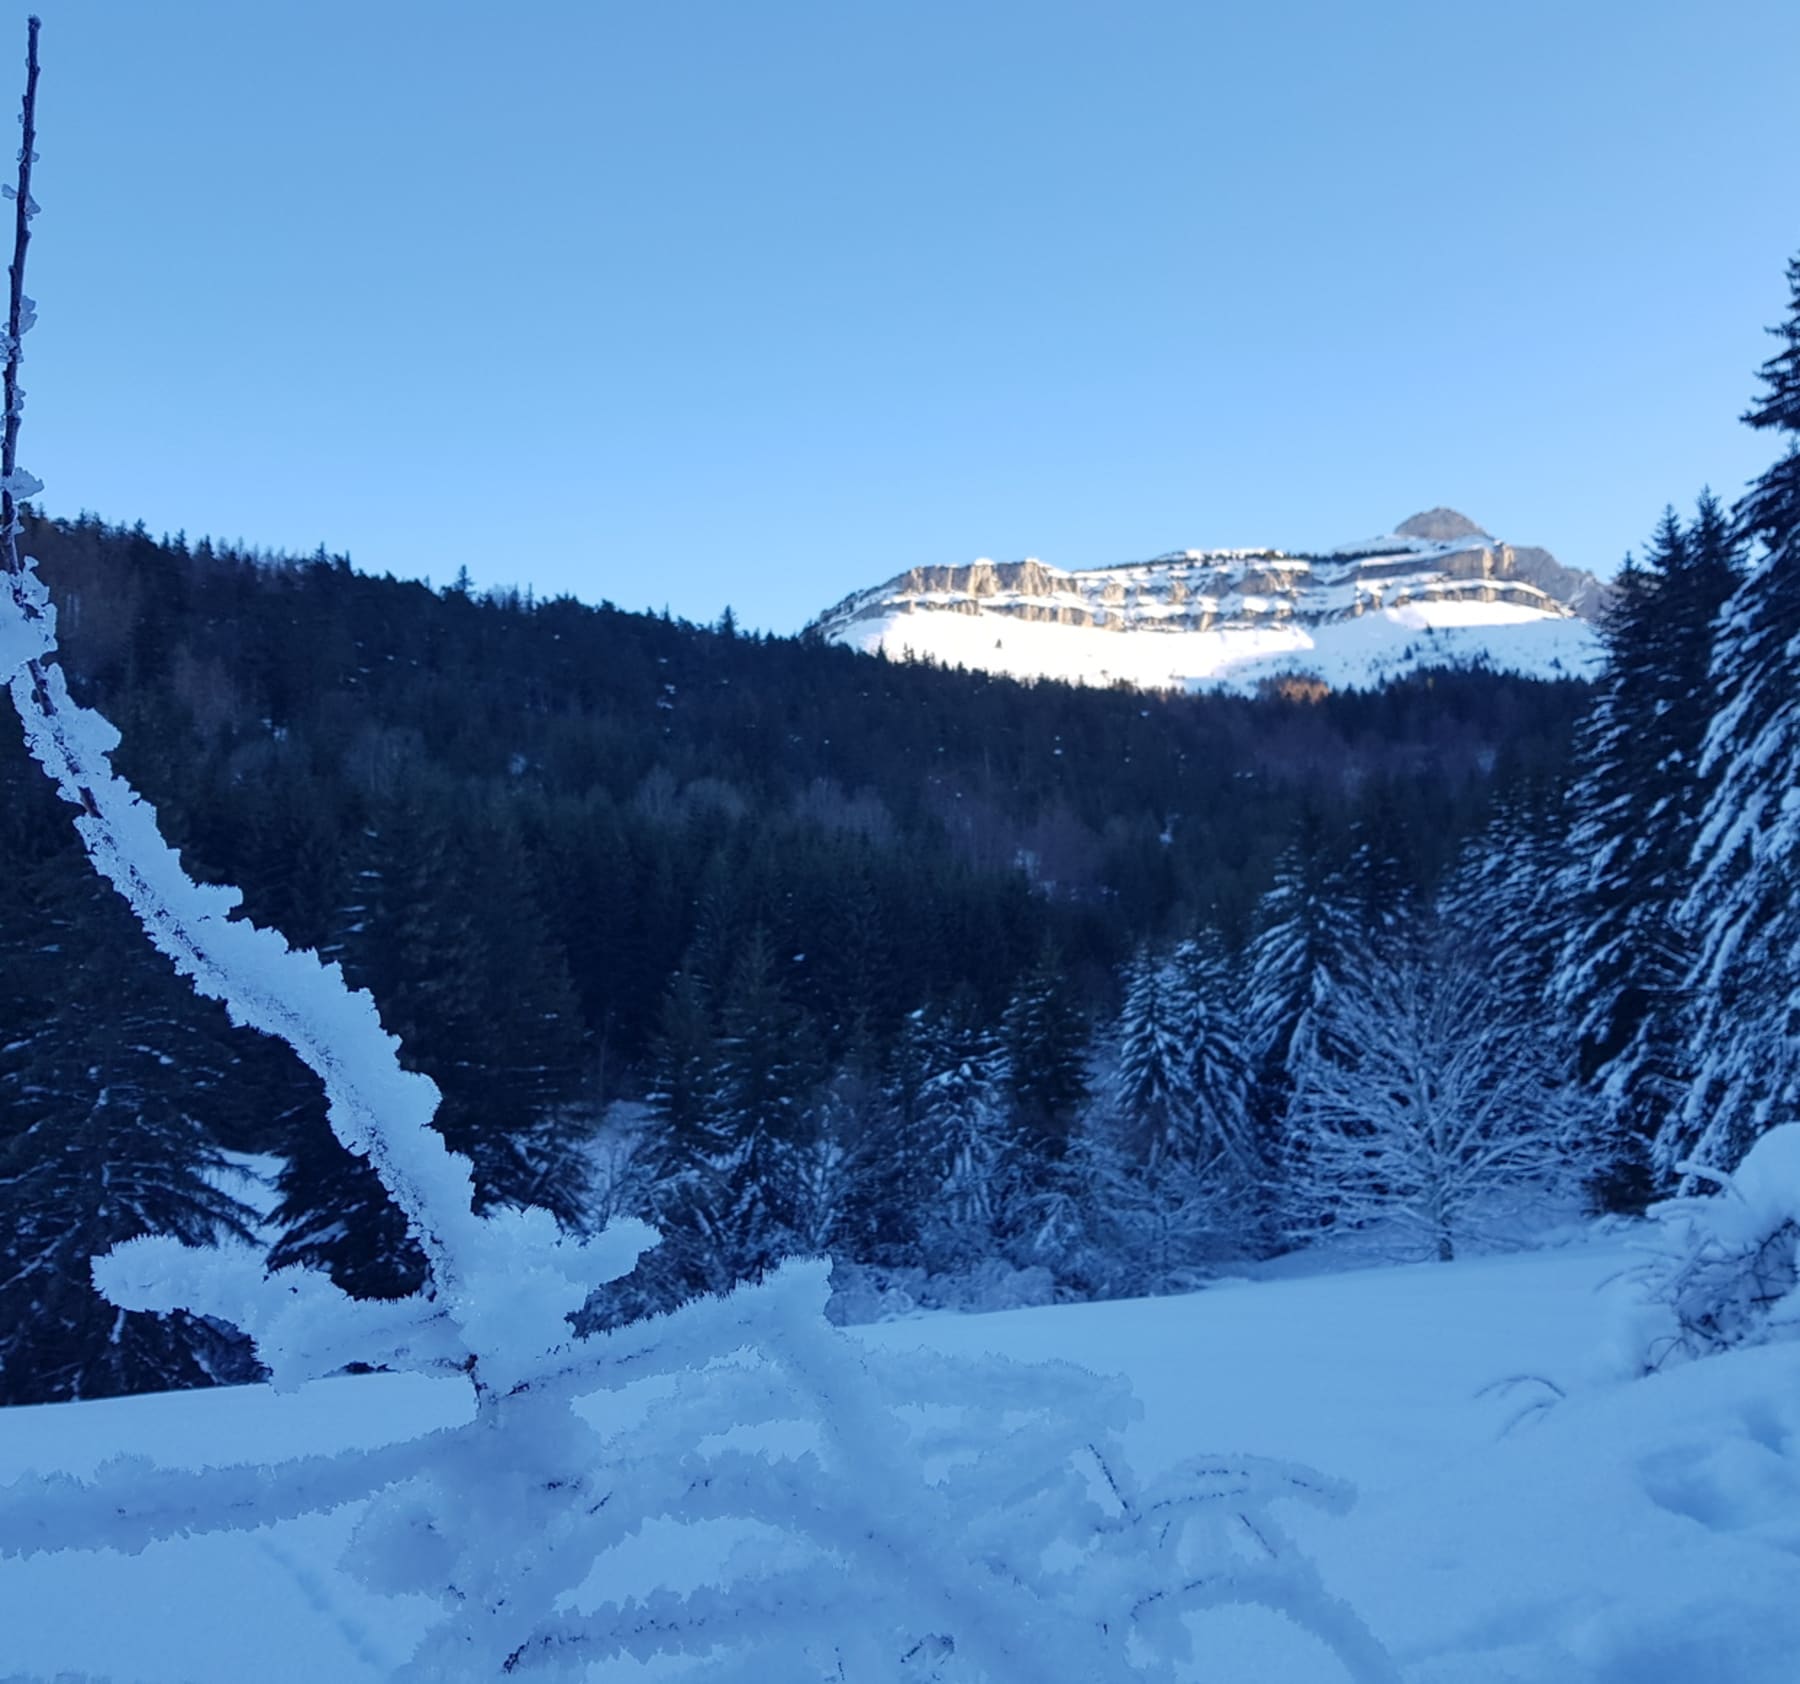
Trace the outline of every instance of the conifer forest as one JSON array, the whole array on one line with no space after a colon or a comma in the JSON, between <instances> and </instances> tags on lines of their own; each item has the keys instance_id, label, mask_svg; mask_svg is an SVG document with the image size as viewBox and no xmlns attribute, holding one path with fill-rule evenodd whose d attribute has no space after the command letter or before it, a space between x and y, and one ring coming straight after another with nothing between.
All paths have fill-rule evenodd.
<instances>
[{"instance_id":1,"label":"conifer forest","mask_svg":"<svg viewBox=\"0 0 1800 1684\"><path fill-rule=\"evenodd\" d=\"M1370 692L1246 698L1087 691L866 659L834 647L521 594L370 578L339 556L288 557L80 518L27 517L25 537L58 601L73 686L122 727L126 764L200 877L241 886L248 914L341 965L445 1096L437 1126L472 1162L481 1204L537 1203L580 1232L625 1212L655 1223L665 1243L588 1312L617 1319L727 1287L794 1253L834 1258L837 1314L855 1320L917 1306L989 1307L1182 1290L1246 1260L1366 1228L1382 1249L1435 1258L1516 1228L1523 1206L1635 1213L1680 1187L1688 1160L1728 1167L1777 1119L1793 1084L1795 855L1790 840L1800 425L1800 272L1751 420L1781 454L1735 509L1708 492L1661 515L1612 588L1592 683L1443 670ZM316 1081L121 939L126 912L92 876L48 786L8 747L2 977L11 1032L2 1052L7 1401L39 1401L248 1376L252 1359L200 1321L130 1316L122 1336L77 1261L142 1232L270 1234L273 1261L317 1264L354 1295L392 1297L417 1285L421 1262L380 1182L330 1135ZM272 1217L243 1205L222 1153L277 1160ZM93 1149L124 1134L129 1174Z\"/></svg>"},{"instance_id":2,"label":"conifer forest","mask_svg":"<svg viewBox=\"0 0 1800 1684\"><path fill-rule=\"evenodd\" d=\"M1536 354L1547 316L1472 324L1440 298L1518 299L1505 223L1433 267L1389 232L1354 160L1377 145L1411 218L1436 166L1407 122L1330 124L1323 96L1441 76L1406 32L1397 74L1361 40L1154 4L1115 33L1040 7L1030 30L870 8L609 8L530 0L496 37L322 0L351 30L245 9L222 45L179 6L148 35L136 11L58 20L109 101L152 83L172 140L201 54L255 50L276 132L211 120L157 175L158 262L185 253L188 186L247 239L198 306L171 280L140 322L211 337L212 372L106 356L91 253L145 255L108 225L47 267L76 324L47 357L46 456L105 460L120 391L151 386L195 486L370 511L357 487L426 466L459 521L399 559L169 532L28 472L26 269L40 207L40 18L26 33L0 381L0 870L0 1684L477 1684L1201 1684L1790 1684L1800 1636L1800 260L1769 280L1772 350L1745 374L1749 485L1675 484L1606 580L1436 506L1367 542L1172 551L1135 563L939 562L852 506L881 494L940 519L1027 484L1068 534L1161 476L1223 496L1276 443L1316 457L1277 485L1302 508L1340 449L1352 475L1395 472L1383 426L1461 474L1508 472L1503 358ZM763 595L694 619L554 589L559 514L495 497L510 462L593 501L585 419L606 416L619 507L666 469L671 413L698 490L651 494L664 553L606 560L636 590L706 567ZM301 356L366 454L250 463L176 399L217 379L236 427L275 426L281 402L238 386L236 292L258 284L254 219L289 199L276 281L306 268ZM749 626L772 598L718 534L741 500L756 555L843 539L902 568L785 636ZM1485 219L1593 159L1523 121L1431 141ZM55 189L128 219L146 178L78 132ZM901 52L946 111L981 108L951 149L880 82L845 70ZM1306 201L1312 255L1274 263L1214 232ZM1404 363L1430 364L1441 314L1473 372L1421 425ZM1532 429L1606 380L1598 332L1567 352ZM1325 357L1280 293L1350 276ZM990 122L980 52L1056 120ZM1573 311L1581 241L1566 239L1527 304ZM1231 120L1237 27L1260 38L1246 144ZM1578 127L1534 37L1524 62L1534 112ZM1208 65L1205 110L1143 92L1185 63ZM507 383L515 353L552 373L543 417ZM429 446L430 403L455 390L455 449ZM334 333L360 347L350 403L333 386ZM358 197L352 129L394 192ZM137 416L116 488L163 444ZM244 193L234 148L288 165ZM1178 205L1209 241L1165 262ZM1272 361L1224 401L1241 341ZM1315 97L1262 98L1277 57ZM1198 301L1223 285L1240 301L1228 334ZM1131 170L1100 164L1124 124Z\"/></svg>"}]
</instances>

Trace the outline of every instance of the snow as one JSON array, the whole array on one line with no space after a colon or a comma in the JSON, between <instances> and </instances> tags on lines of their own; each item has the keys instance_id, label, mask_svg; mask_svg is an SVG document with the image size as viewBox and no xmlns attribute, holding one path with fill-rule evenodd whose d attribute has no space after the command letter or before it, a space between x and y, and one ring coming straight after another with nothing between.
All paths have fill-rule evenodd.
<instances>
[{"instance_id":1,"label":"snow","mask_svg":"<svg viewBox=\"0 0 1800 1684\"><path fill-rule=\"evenodd\" d=\"M1428 541L1392 536L1311 556L1264 550L1180 551L1146 562L1065 572L1032 559L1017 564L979 560L969 569L922 569L853 595L819 619L823 636L865 652L1071 683L1166 689L1249 689L1290 674L1317 677L1336 688L1366 688L1418 669L1478 665L1540 677L1585 675L1599 660L1597 630L1550 594L1496 562L1491 540Z\"/></svg>"},{"instance_id":2,"label":"snow","mask_svg":"<svg viewBox=\"0 0 1800 1684\"><path fill-rule=\"evenodd\" d=\"M989 1355L1059 1359L1130 1377L1143 1407L1126 1445L1147 1479L1207 1450L1305 1462L1359 1488L1348 1515L1302 1512L1290 1521L1330 1590L1356 1608L1416 1684L1791 1684L1800 1643L1800 1344L1768 1344L1627 1382L1597 1372L1615 1309L1600 1287L1629 1267L1635 1254L1616 1240L1521 1256L1246 1283L1186 1297L915 1319L858 1331L873 1350L945 1359L947 1384ZM375 1680L404 1656L429 1614L423 1600L380 1601L336 1566L357 1508L256 1530L153 1544L139 1553L76 1551L0 1562L0 1625L8 1668L202 1684ZM469 1388L412 1374L318 1380L283 1395L259 1388L6 1411L0 1418L0 1484L31 1468L83 1476L117 1453L177 1468L374 1446L469 1419ZM1338 1684L1347 1674L1317 1643L1264 1613L1223 1611L1201 1617L1206 1675ZM635 1551L629 1589L692 1579L693 1565L652 1529ZM656 1408L654 1390L608 1394L605 1410ZM649 1676L624 1662L606 1677Z\"/></svg>"},{"instance_id":3,"label":"snow","mask_svg":"<svg viewBox=\"0 0 1800 1684\"><path fill-rule=\"evenodd\" d=\"M1030 621L999 613L899 612L854 621L829 635L861 651L1011 675L1103 687L1122 682L1147 690L1250 690L1285 675L1316 676L1335 688L1366 688L1419 669L1477 665L1539 677L1581 677L1590 673L1599 652L1594 630L1587 622L1510 603L1440 601L1412 603L1309 625L1288 618L1194 630ZM1138 618L1167 617L1167 608L1145 608Z\"/></svg>"},{"instance_id":4,"label":"snow","mask_svg":"<svg viewBox=\"0 0 1800 1684\"><path fill-rule=\"evenodd\" d=\"M1623 1329L1624 1358L1632 1366L1658 1368L1730 1347L1800 1337L1800 1123L1777 1124L1755 1140L1738 1168L1729 1173L1689 1163L1676 1166L1707 1189L1652 1206L1650 1260L1637 1273L1639 1302Z\"/></svg>"}]
</instances>

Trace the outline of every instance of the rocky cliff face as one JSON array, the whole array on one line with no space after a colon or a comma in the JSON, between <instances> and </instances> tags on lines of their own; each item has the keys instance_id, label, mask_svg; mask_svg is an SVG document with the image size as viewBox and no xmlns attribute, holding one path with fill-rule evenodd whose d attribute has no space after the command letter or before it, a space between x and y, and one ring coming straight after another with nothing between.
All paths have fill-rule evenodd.
<instances>
[{"instance_id":1,"label":"rocky cliff face","mask_svg":"<svg viewBox=\"0 0 1800 1684\"><path fill-rule=\"evenodd\" d=\"M1066 571L1032 560L918 568L845 599L815 622L820 635L860 647L986 666L1028 675L1167 685L1239 681L1249 669L1323 675L1331 660L1305 661L1322 639L1344 644L1340 630L1363 623L1362 646L1394 641L1373 635L1375 623L1459 648L1458 658L1482 659L1480 628L1506 628L1494 643L1519 646L1523 628L1595 618L1605 589L1595 577L1563 566L1545 550L1502 543L1456 511L1438 508L1410 518L1389 535L1315 555L1278 551L1182 551L1123 566ZM1035 655L1007 648L1007 627L1058 627L1087 632L1079 658L1073 642L1049 643L1034 635ZM1565 633L1556 644L1558 661L1584 641ZM993 648L966 623L970 617L994 629ZM1127 634L1136 649L1127 656L1121 645Z\"/></svg>"}]
</instances>

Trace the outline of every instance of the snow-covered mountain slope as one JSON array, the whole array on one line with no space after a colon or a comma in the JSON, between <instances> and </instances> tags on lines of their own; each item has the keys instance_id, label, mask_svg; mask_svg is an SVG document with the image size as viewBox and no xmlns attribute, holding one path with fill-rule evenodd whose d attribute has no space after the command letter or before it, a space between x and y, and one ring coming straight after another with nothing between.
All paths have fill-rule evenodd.
<instances>
[{"instance_id":1,"label":"snow-covered mountain slope","mask_svg":"<svg viewBox=\"0 0 1800 1684\"><path fill-rule=\"evenodd\" d=\"M1347 1516L1292 1515L1330 1590L1348 1600L1392 1653L1406 1684L1792 1684L1800 1642L1800 1346L1792 1343L1712 1357L1646 1380L1608 1380L1594 1371L1618 1313L1596 1288L1633 1259L1613 1242L1533 1254L1217 1286L1193 1296L904 1321L856 1331L873 1345L973 1358L986 1351L1062 1359L1130 1377L1144 1407L1129 1447L1145 1475L1206 1451L1301 1460L1356 1483L1361 1496ZM403 1659L429 1612L419 1597L376 1598L337 1566L363 1505L332 1514L124 1552L75 1550L0 1561L0 1664L27 1674L215 1684L376 1684ZM467 1386L394 1374L322 1381L284 1395L259 1387L0 1411L0 1487L28 1468L88 1475L105 1457L134 1453L171 1467L198 1466L372 1444L467 1418ZM1278 1619L1248 1610L1202 1616L1192 1677L1342 1684L1344 1669ZM646 1529L579 1597L636 1595L704 1573L673 1527L666 1537ZM670 1676L622 1660L586 1675L598 1681Z\"/></svg>"},{"instance_id":2,"label":"snow-covered mountain slope","mask_svg":"<svg viewBox=\"0 0 1800 1684\"><path fill-rule=\"evenodd\" d=\"M1564 567L1544 550L1501 543L1452 510L1436 509L1404 521L1394 533L1313 555L1271 550L1183 551L1128 565L1065 572L1035 560L919 568L845 599L814 622L818 634L866 652L1067 682L1147 688L1257 690L1287 680L1314 680L1334 689L1371 687L1410 672L1432 667L1477 666L1541 677L1582 676L1598 654L1595 625L1605 588L1594 576Z\"/></svg>"}]
</instances>

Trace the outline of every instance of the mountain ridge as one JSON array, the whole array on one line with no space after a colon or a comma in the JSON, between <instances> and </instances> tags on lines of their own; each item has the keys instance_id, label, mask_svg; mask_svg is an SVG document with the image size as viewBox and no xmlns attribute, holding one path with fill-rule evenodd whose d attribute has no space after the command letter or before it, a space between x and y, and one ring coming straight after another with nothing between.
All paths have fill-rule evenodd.
<instances>
[{"instance_id":1,"label":"mountain ridge","mask_svg":"<svg viewBox=\"0 0 1800 1684\"><path fill-rule=\"evenodd\" d=\"M1390 533L1326 550L1228 549L1172 551L1143 561L1064 571L1035 558L915 568L845 598L812 623L815 634L866 652L1081 683L1124 683L1147 689L1252 689L1303 678L1335 687L1367 687L1424 667L1473 665L1548 677L1581 675L1598 651L1593 625L1604 605L1605 585L1593 575L1563 565L1547 549L1503 543L1458 511L1438 507L1413 516Z\"/></svg>"}]
</instances>

